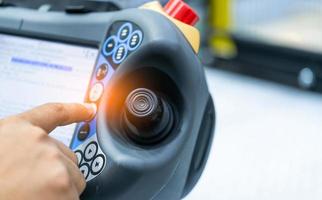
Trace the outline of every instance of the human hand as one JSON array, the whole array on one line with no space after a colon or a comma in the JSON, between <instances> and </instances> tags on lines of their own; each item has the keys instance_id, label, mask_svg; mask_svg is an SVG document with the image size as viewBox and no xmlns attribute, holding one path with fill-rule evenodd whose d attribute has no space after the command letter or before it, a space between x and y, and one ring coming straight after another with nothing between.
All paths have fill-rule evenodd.
<instances>
[{"instance_id":1,"label":"human hand","mask_svg":"<svg viewBox=\"0 0 322 200\"><path fill-rule=\"evenodd\" d=\"M77 165L77 157L70 149L60 142L48 136L49 133L58 126L68 125L69 124L89 120L95 115L96 109L93 105L71 104L63 104L58 103L54 104L47 104L18 115L10 117L0 120L0 199L7 200L70 200L79 199L79 195L83 192L86 184L85 180Z\"/></svg>"}]
</instances>

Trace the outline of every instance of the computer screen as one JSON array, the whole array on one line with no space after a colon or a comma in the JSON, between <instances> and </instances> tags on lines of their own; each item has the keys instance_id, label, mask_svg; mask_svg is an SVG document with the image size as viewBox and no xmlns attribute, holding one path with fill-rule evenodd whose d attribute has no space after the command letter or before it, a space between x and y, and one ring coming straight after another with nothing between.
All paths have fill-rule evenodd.
<instances>
[{"instance_id":1,"label":"computer screen","mask_svg":"<svg viewBox=\"0 0 322 200\"><path fill-rule=\"evenodd\" d=\"M4 34L0 34L0 114L0 119L15 114L20 113L39 105L51 102L83 102L98 52L95 48L42 40ZM67 145L70 143L76 124L55 129L50 135Z\"/></svg>"}]
</instances>

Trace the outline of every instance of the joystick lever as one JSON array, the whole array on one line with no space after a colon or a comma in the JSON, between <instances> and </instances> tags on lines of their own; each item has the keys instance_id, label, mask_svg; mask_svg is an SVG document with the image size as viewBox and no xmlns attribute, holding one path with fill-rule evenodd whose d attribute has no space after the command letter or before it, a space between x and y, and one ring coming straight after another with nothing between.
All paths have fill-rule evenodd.
<instances>
[{"instance_id":1,"label":"joystick lever","mask_svg":"<svg viewBox=\"0 0 322 200\"><path fill-rule=\"evenodd\" d=\"M174 118L172 109L169 103L163 98L152 91L148 89L144 88L139 88L134 90L127 96L124 107L125 109L123 120L124 122L124 127L126 132L130 138L139 143L154 143L158 142L166 136L170 131L173 125Z\"/></svg>"}]
</instances>

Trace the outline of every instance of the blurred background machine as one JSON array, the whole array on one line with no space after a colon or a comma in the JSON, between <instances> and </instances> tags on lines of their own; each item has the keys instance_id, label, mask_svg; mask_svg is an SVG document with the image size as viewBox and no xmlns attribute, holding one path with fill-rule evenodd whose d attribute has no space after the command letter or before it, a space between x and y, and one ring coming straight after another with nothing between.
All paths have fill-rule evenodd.
<instances>
[{"instance_id":1,"label":"blurred background machine","mask_svg":"<svg viewBox=\"0 0 322 200\"><path fill-rule=\"evenodd\" d=\"M313 91L322 92L322 0L185 0L198 11L201 19L197 26L201 31L203 40L202 44L203 50L200 56L204 64L218 68L269 80ZM71 13L101 12L118 10L126 8L136 7L152 0L35 0L31 1L27 0L0 0L0 6L18 6L50 11L64 10ZM167 3L167 0L159 0L163 4Z\"/></svg>"},{"instance_id":2,"label":"blurred background machine","mask_svg":"<svg viewBox=\"0 0 322 200\"><path fill-rule=\"evenodd\" d=\"M209 0L209 50L217 59L213 65L221 69L229 70L262 78L314 91L322 92L322 0Z\"/></svg>"}]
</instances>

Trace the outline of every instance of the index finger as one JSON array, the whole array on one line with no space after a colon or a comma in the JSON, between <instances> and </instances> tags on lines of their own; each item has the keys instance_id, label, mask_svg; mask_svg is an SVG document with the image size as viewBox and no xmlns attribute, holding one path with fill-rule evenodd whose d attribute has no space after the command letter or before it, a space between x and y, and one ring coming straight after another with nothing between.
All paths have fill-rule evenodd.
<instances>
[{"instance_id":1,"label":"index finger","mask_svg":"<svg viewBox=\"0 0 322 200\"><path fill-rule=\"evenodd\" d=\"M34 125L39 127L43 129L49 133L57 127L89 120L95 115L96 111L96 106L93 104L89 104L67 103L69 104L63 103L50 103L35 108L29 111L22 113L18 116L28 121Z\"/></svg>"}]
</instances>

